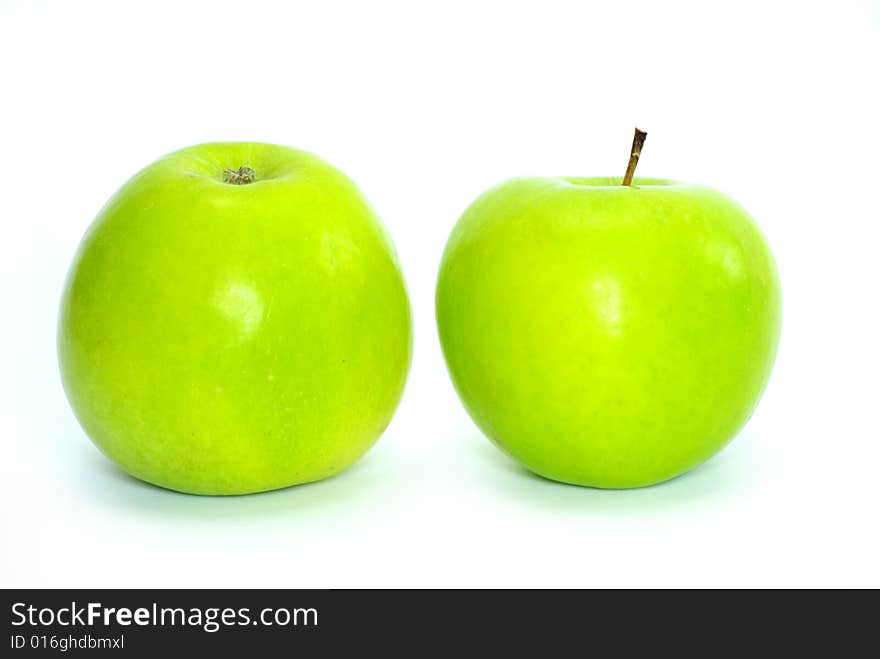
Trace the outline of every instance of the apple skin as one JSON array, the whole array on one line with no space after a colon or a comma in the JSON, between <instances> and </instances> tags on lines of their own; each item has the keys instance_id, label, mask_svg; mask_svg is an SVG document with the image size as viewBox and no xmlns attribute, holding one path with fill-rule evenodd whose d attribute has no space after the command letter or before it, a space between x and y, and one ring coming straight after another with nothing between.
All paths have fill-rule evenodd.
<instances>
[{"instance_id":1,"label":"apple skin","mask_svg":"<svg viewBox=\"0 0 880 659\"><path fill-rule=\"evenodd\" d=\"M662 482L692 469L720 450L744 425L756 407L770 375L781 333L781 292L773 256L757 225L739 205L713 189L658 179L635 179L633 187L620 186L620 178L522 178L508 181L481 195L464 213L451 234L442 259L436 293L436 313L441 344L454 386L473 420L497 446L538 475L567 483L604 488L633 488Z\"/></svg>"},{"instance_id":2,"label":"apple skin","mask_svg":"<svg viewBox=\"0 0 880 659\"><path fill-rule=\"evenodd\" d=\"M58 334L59 361L64 388L77 418L90 438L107 456L136 478L170 489L197 494L243 494L318 480L343 470L362 456L385 430L402 395L412 352L411 312L402 274L392 242L372 209L349 178L314 155L286 147L256 143L215 143L190 147L165 156L135 175L110 199L89 228L72 263L62 296ZM256 181L243 185L224 183L223 170L244 165L255 169Z\"/></svg>"}]
</instances>

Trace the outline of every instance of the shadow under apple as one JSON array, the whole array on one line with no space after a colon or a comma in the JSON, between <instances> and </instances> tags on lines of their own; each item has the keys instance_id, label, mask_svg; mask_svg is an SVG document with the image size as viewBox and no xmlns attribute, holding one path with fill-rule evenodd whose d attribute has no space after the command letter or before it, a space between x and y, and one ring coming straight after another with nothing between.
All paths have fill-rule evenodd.
<instances>
[{"instance_id":1,"label":"shadow under apple","mask_svg":"<svg viewBox=\"0 0 880 659\"><path fill-rule=\"evenodd\" d=\"M531 507L553 511L575 512L579 514L602 513L622 515L669 511L691 507L707 507L724 500L731 496L751 490L760 471L754 460L752 439L747 428L730 444L711 459L694 469L668 481L643 488L613 490L578 486L547 479L530 471L496 448L482 436L475 436L462 443L491 479L491 486L499 488Z\"/></svg>"},{"instance_id":2,"label":"shadow under apple","mask_svg":"<svg viewBox=\"0 0 880 659\"><path fill-rule=\"evenodd\" d=\"M210 496L187 494L159 487L133 477L86 444L79 450L83 463L81 471L85 481L82 486L105 505L178 521L198 523L263 521L267 518L323 517L340 508L352 509L352 502L367 503L388 481L388 463L372 450L354 465L340 473L323 480L260 493L230 496Z\"/></svg>"}]
</instances>

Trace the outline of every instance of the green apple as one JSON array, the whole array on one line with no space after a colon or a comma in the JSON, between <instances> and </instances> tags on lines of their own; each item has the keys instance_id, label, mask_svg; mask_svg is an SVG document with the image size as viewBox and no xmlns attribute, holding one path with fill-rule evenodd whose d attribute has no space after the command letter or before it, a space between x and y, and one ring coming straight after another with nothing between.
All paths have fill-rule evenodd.
<instances>
[{"instance_id":1,"label":"green apple","mask_svg":"<svg viewBox=\"0 0 880 659\"><path fill-rule=\"evenodd\" d=\"M268 490L321 479L345 469L365 453L386 428L401 397L411 358L411 313L401 269L391 241L374 212L350 179L314 155L290 148L260 143L212 143L184 149L163 157L134 176L109 200L85 235L71 267L62 297L57 343L63 384L76 416L94 444L127 472L152 484L193 494L237 494Z\"/></svg>"},{"instance_id":2,"label":"green apple","mask_svg":"<svg viewBox=\"0 0 880 659\"><path fill-rule=\"evenodd\" d=\"M670 479L702 463L718 451L737 433L753 412L770 375L780 332L780 288L773 257L756 224L739 205L713 189L665 180L636 178L633 185L621 185L621 178L522 178L508 181L480 196L464 213L453 230L442 259L436 293L436 311L440 337L451 378L470 416L494 443L537 475L569 483L606 488L640 487Z\"/></svg>"}]
</instances>

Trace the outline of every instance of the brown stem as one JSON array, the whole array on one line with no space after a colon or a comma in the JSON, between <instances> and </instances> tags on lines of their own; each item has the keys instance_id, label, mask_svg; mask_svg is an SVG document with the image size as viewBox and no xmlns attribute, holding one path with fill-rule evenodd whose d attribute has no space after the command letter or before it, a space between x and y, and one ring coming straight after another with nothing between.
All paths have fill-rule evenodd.
<instances>
[{"instance_id":1,"label":"brown stem","mask_svg":"<svg viewBox=\"0 0 880 659\"><path fill-rule=\"evenodd\" d=\"M624 186L630 186L632 181L633 177L647 133L637 128L635 128L630 157L624 178L622 184Z\"/></svg>"}]
</instances>

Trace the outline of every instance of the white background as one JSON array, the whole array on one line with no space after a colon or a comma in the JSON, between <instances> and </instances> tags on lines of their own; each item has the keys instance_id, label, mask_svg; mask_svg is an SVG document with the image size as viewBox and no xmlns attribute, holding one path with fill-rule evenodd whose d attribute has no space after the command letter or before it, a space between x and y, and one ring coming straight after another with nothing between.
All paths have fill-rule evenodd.
<instances>
[{"instance_id":1,"label":"white background","mask_svg":"<svg viewBox=\"0 0 880 659\"><path fill-rule=\"evenodd\" d=\"M263 587L556 586L880 586L878 316L880 3L874 2L511 2L157 2L0 2L0 483L0 586L259 586ZM359 464L329 481L262 495L201 499L146 486L120 473L87 440L66 404L57 373L54 328L61 285L78 240L101 205L130 175L165 152L197 142L234 139L274 142L313 150L349 174L372 200L397 243L415 310L415 354L407 391L389 431ZM707 183L737 198L759 220L775 251L783 281L784 327L777 367L759 410L737 440L704 467L665 485L638 491L608 492L561 485L530 476L493 448L464 413L445 372L433 318L434 280L445 240L460 212L481 190L515 175L621 175L635 124L649 131L639 173Z\"/></svg>"}]
</instances>

